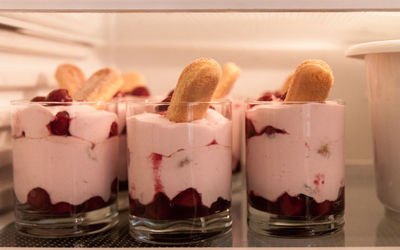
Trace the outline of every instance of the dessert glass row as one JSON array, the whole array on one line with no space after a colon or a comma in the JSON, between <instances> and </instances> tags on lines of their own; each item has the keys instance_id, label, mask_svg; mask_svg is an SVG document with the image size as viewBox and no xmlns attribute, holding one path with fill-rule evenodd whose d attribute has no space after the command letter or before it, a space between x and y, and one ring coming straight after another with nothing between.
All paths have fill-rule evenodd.
<instances>
[{"instance_id":1,"label":"dessert glass row","mask_svg":"<svg viewBox=\"0 0 400 250\"><path fill-rule=\"evenodd\" d=\"M129 200L131 236L143 241L174 244L205 239L229 231L232 223L230 214L232 166L239 165L240 133L246 136L248 215L250 228L263 234L286 235L315 235L339 230L343 225L344 194L343 153L343 130L344 112L343 103L323 100L299 101L287 101L285 96L270 93L262 96L262 101L249 100L232 102L226 99L212 99L220 86L221 68L213 59L199 59L184 69L173 93L162 102L146 99L148 93L132 99L120 96L111 101L100 100L105 92L115 93L97 83L85 91L79 90L72 96L79 101L73 101L66 90L55 90L46 97L35 98L30 102L13 102L12 122L14 142L14 183L17 200L16 211L16 225L20 232L43 237L72 236L98 232L109 228L117 223L116 197L118 190L118 178L124 178L124 171L118 171L118 165L125 165L120 153L126 151ZM100 75L101 81L114 85L119 81L108 75ZM135 86L136 92L145 93L142 86ZM94 102L89 100L93 92L97 92ZM79 95L87 96L80 101Z\"/></svg>"}]
</instances>

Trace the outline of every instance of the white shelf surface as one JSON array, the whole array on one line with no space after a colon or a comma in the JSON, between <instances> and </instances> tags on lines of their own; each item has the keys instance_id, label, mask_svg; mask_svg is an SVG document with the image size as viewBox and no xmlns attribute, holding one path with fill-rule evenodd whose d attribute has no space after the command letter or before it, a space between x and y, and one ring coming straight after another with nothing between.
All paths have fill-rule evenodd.
<instances>
[{"instance_id":1,"label":"white shelf surface","mask_svg":"<svg viewBox=\"0 0 400 250\"><path fill-rule=\"evenodd\" d=\"M218 1L212 0L199 0L195 1L179 0L118 0L114 1L102 0L86 0L76 1L54 0L0 0L0 9L5 10L36 10L47 11L51 10L66 11L161 11L187 11L232 10L255 11L282 11L315 10L400 10L400 2L387 0L380 1L372 0L354 0L350 1L344 0L298 0L294 1L290 0L237 0L233 1L227 0L222 0Z\"/></svg>"}]
</instances>

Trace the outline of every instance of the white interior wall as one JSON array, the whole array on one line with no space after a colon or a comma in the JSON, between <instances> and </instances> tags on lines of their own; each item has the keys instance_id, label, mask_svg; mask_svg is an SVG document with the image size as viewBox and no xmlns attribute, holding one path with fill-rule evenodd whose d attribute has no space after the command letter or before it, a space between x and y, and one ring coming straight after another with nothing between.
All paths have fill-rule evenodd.
<instances>
[{"instance_id":1,"label":"white interior wall","mask_svg":"<svg viewBox=\"0 0 400 250\"><path fill-rule=\"evenodd\" d=\"M397 28L400 23L400 13L380 12L351 12L349 13L136 13L116 14L113 32L114 42L113 54L116 65L124 72L133 70L142 72L147 78L149 87L154 94L164 94L174 86L182 69L191 61L199 57L213 57L221 63L232 61L238 64L242 69L242 73L233 90L233 94L251 97L256 97L263 91L277 89L301 61L310 58L319 58L328 62L334 71L335 83L330 97L342 99L346 102L345 141L345 159L348 164L372 164L372 141L365 72L363 61L344 57L347 47L360 42L398 38Z\"/></svg>"}]
</instances>

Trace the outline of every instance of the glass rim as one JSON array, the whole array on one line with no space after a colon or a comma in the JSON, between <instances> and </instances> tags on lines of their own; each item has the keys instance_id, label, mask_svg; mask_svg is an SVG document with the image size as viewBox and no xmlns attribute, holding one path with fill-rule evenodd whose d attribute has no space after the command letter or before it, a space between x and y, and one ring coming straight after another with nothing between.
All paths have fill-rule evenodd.
<instances>
[{"instance_id":1,"label":"glass rim","mask_svg":"<svg viewBox=\"0 0 400 250\"><path fill-rule=\"evenodd\" d=\"M86 105L84 104L93 105L99 105L116 103L118 102L114 100L106 101L74 101L64 102L46 101L32 102L32 101L24 99L20 99L22 100L11 100L10 103L12 105L26 105L33 104L46 105L59 106L63 106L70 105L68 106L79 105Z\"/></svg>"},{"instance_id":2,"label":"glass rim","mask_svg":"<svg viewBox=\"0 0 400 250\"><path fill-rule=\"evenodd\" d=\"M182 102L178 103L181 104L192 105L205 104L215 105L222 104L230 104L233 102L232 101L226 98L222 99L207 101L202 101ZM172 103L168 102L159 101L148 99L144 99L146 100L129 100L121 101L129 104L133 104L152 105L169 105Z\"/></svg>"},{"instance_id":3,"label":"glass rim","mask_svg":"<svg viewBox=\"0 0 400 250\"><path fill-rule=\"evenodd\" d=\"M345 104L344 100L340 99L328 99L322 102L318 101L278 101L274 100L270 101L261 101L254 98L246 98L245 101L246 104L266 104L270 105L275 104L283 105L288 104L323 104L332 103L340 105L345 105Z\"/></svg>"}]
</instances>

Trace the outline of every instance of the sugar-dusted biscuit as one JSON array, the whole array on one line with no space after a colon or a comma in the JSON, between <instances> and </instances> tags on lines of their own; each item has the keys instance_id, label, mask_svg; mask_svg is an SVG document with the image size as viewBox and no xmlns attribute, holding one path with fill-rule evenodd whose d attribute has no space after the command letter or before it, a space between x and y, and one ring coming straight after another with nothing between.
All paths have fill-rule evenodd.
<instances>
[{"instance_id":1,"label":"sugar-dusted biscuit","mask_svg":"<svg viewBox=\"0 0 400 250\"><path fill-rule=\"evenodd\" d=\"M73 99L79 101L107 101L112 99L114 95L118 92L121 87L123 83L123 79L122 76L118 70L109 68L104 68L92 74L90 78L86 81L82 88L73 95Z\"/></svg>"},{"instance_id":2,"label":"sugar-dusted biscuit","mask_svg":"<svg viewBox=\"0 0 400 250\"><path fill-rule=\"evenodd\" d=\"M70 64L62 64L57 67L55 74L55 78L57 81L60 88L68 90L69 94L73 95L82 87L86 80L84 74L80 69L80 68L74 65Z\"/></svg>"},{"instance_id":3,"label":"sugar-dusted biscuit","mask_svg":"<svg viewBox=\"0 0 400 250\"><path fill-rule=\"evenodd\" d=\"M321 102L326 100L329 94L331 88L333 84L333 76L332 71L327 63L321 60L312 59L305 61L298 66L293 76L293 81L290 85L284 102L297 101L312 101Z\"/></svg>"},{"instance_id":4,"label":"sugar-dusted biscuit","mask_svg":"<svg viewBox=\"0 0 400 250\"><path fill-rule=\"evenodd\" d=\"M214 99L218 99L223 98L228 95L232 88L240 73L240 68L235 64L231 62L222 66L222 74L220 80L216 89L213 96Z\"/></svg>"},{"instance_id":5,"label":"sugar-dusted biscuit","mask_svg":"<svg viewBox=\"0 0 400 250\"><path fill-rule=\"evenodd\" d=\"M210 105L204 103L200 104L196 104L195 102L209 102L212 97L220 79L221 73L221 69L219 65L215 60L207 58L200 58L193 62L184 69L180 76L167 111L166 116L169 120L176 122L186 122L203 118L209 106Z\"/></svg>"}]
</instances>

